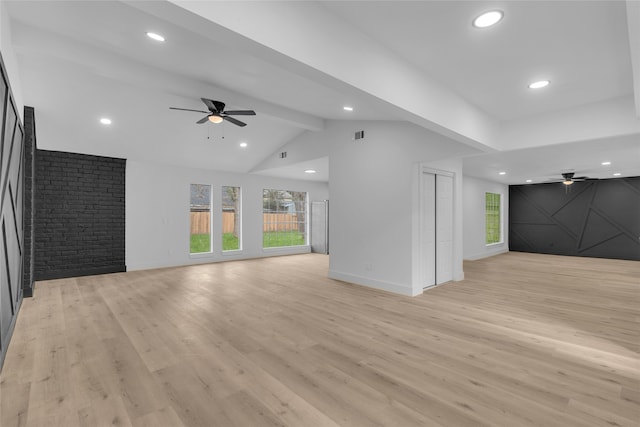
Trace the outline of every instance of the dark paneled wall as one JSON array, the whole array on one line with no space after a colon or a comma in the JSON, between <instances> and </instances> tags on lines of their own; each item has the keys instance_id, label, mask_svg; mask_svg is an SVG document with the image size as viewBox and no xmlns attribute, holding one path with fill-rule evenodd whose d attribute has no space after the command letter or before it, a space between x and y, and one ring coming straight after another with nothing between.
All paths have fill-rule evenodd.
<instances>
[{"instance_id":1,"label":"dark paneled wall","mask_svg":"<svg viewBox=\"0 0 640 427\"><path fill-rule=\"evenodd\" d=\"M640 177L584 181L565 187L562 183L512 186L509 187L509 249L513 251L618 259L640 260Z\"/></svg>"},{"instance_id":2,"label":"dark paneled wall","mask_svg":"<svg viewBox=\"0 0 640 427\"><path fill-rule=\"evenodd\" d=\"M1 194L0 201L0 229L2 240L0 245L0 367L2 366L22 300L23 260L24 243L23 234L23 204L24 182L23 159L24 153L23 139L24 133L8 80L3 60L0 54L0 157L1 161L0 176L0 188Z\"/></svg>"},{"instance_id":3,"label":"dark paneled wall","mask_svg":"<svg viewBox=\"0 0 640 427\"><path fill-rule=\"evenodd\" d=\"M35 279L38 280L125 271L125 160L120 159L61 152L36 150L36 188L35 243Z\"/></svg>"},{"instance_id":4,"label":"dark paneled wall","mask_svg":"<svg viewBox=\"0 0 640 427\"><path fill-rule=\"evenodd\" d=\"M24 239L23 276L23 296L28 297L33 296L34 274L34 246L33 242L35 194L34 188L35 180L35 164L36 144L35 121L35 115L33 107L24 107L24 114L25 127L24 148Z\"/></svg>"}]
</instances>

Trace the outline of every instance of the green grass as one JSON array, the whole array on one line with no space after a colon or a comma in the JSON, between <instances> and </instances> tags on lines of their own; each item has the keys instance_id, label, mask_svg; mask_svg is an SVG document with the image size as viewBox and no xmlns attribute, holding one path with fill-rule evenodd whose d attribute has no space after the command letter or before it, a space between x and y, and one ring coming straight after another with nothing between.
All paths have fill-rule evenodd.
<instances>
[{"instance_id":1,"label":"green grass","mask_svg":"<svg viewBox=\"0 0 640 427\"><path fill-rule=\"evenodd\" d=\"M239 238L235 237L233 233L224 233L223 236L223 250L237 250L240 248L239 245Z\"/></svg>"},{"instance_id":2,"label":"green grass","mask_svg":"<svg viewBox=\"0 0 640 427\"><path fill-rule=\"evenodd\" d=\"M305 245L306 243L305 238L305 234L300 232L292 231L286 232L263 232L263 248L274 247L292 246Z\"/></svg>"},{"instance_id":3,"label":"green grass","mask_svg":"<svg viewBox=\"0 0 640 427\"><path fill-rule=\"evenodd\" d=\"M274 247L298 246L306 244L305 238L305 234L293 231L287 232L267 232L263 233L263 248ZM211 242L209 234L193 234L190 239L190 253L205 253L211 251ZM239 250L239 239L231 233L223 233L222 250Z\"/></svg>"},{"instance_id":4,"label":"green grass","mask_svg":"<svg viewBox=\"0 0 640 427\"><path fill-rule=\"evenodd\" d=\"M211 252L211 245L210 236L207 232L207 234L194 234L190 236L190 253L196 253Z\"/></svg>"}]
</instances>

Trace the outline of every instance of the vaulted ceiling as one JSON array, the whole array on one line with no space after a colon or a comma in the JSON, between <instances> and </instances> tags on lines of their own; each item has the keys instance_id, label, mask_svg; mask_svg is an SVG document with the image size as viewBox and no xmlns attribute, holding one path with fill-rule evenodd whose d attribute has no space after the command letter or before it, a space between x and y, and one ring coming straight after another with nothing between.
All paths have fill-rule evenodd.
<instances>
[{"instance_id":1,"label":"vaulted ceiling","mask_svg":"<svg viewBox=\"0 0 640 427\"><path fill-rule=\"evenodd\" d=\"M640 2L630 1L409 1L199 2L165 1L125 2L5 1L10 20L11 42L20 72L22 101L36 109L39 147L220 170L249 172L289 141L304 132L323 130L326 120L406 120L448 136L478 149L479 155L465 159L465 174L507 183L540 182L569 169L595 177L640 175ZM195 124L202 114L169 110L169 106L202 109L201 97L225 101L230 109L255 109L258 116L245 118L248 126ZM280 176L327 180L326 172L311 176L302 173L317 160L319 169L326 168L326 158L309 158L298 168L287 166ZM505 18L493 27L478 29L470 24L481 12L502 9ZM547 78L552 84L538 91L527 88L529 82ZM164 35L165 42L152 41L145 34L148 30ZM101 125L98 120L106 115L113 120L110 126Z\"/></svg>"}]
</instances>

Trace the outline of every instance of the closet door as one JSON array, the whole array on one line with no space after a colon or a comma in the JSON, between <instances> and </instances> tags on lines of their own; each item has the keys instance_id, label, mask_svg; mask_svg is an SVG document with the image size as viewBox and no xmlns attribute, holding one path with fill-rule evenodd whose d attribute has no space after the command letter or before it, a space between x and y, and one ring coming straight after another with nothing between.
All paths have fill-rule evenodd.
<instances>
[{"instance_id":1,"label":"closet door","mask_svg":"<svg viewBox=\"0 0 640 427\"><path fill-rule=\"evenodd\" d=\"M436 175L436 278L436 285L453 280L453 178L445 175Z\"/></svg>"},{"instance_id":2,"label":"closet door","mask_svg":"<svg viewBox=\"0 0 640 427\"><path fill-rule=\"evenodd\" d=\"M436 285L436 174L426 173L422 173L423 185L423 192L421 202L423 205L421 209L423 213L422 224L423 235L422 238L422 253L424 257L423 261L424 271L423 276L424 280L423 287L426 288Z\"/></svg>"}]
</instances>

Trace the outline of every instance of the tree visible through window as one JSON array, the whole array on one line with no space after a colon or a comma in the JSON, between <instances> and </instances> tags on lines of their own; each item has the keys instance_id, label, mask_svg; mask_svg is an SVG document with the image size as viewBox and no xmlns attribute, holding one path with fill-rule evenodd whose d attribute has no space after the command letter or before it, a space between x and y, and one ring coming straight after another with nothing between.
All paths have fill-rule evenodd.
<instances>
[{"instance_id":1,"label":"tree visible through window","mask_svg":"<svg viewBox=\"0 0 640 427\"><path fill-rule=\"evenodd\" d=\"M496 193L485 193L485 205L486 227L486 244L502 243L501 228L501 195Z\"/></svg>"},{"instance_id":2,"label":"tree visible through window","mask_svg":"<svg viewBox=\"0 0 640 427\"><path fill-rule=\"evenodd\" d=\"M211 186L204 184L191 184L190 191L190 253L198 253L211 252Z\"/></svg>"},{"instance_id":3,"label":"tree visible through window","mask_svg":"<svg viewBox=\"0 0 640 427\"><path fill-rule=\"evenodd\" d=\"M274 247L307 245L307 193L285 190L263 189L263 248Z\"/></svg>"},{"instance_id":4,"label":"tree visible through window","mask_svg":"<svg viewBox=\"0 0 640 427\"><path fill-rule=\"evenodd\" d=\"M240 209L240 187L226 186L222 186L222 210L223 236L222 247L223 251L232 250L238 250L241 248Z\"/></svg>"}]
</instances>

